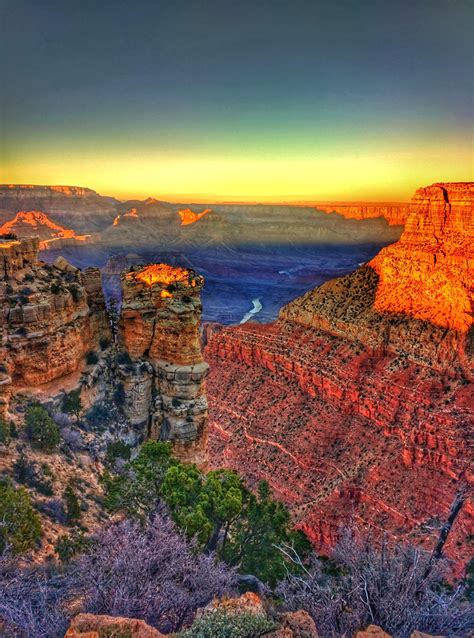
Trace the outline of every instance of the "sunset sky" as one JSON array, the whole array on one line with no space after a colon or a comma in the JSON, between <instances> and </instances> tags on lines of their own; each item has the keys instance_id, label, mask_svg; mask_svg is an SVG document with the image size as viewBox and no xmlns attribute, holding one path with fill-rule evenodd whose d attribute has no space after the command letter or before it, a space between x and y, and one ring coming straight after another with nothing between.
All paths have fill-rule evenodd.
<instances>
[{"instance_id":1,"label":"sunset sky","mask_svg":"<svg viewBox=\"0 0 474 638\"><path fill-rule=\"evenodd\" d=\"M473 179L472 94L473 60L472 44L473 4L468 0L149 0L0 0L1 130L1 182L81 185L121 198L155 196L185 200L408 200L417 187L437 181L457 181Z\"/></svg>"}]
</instances>

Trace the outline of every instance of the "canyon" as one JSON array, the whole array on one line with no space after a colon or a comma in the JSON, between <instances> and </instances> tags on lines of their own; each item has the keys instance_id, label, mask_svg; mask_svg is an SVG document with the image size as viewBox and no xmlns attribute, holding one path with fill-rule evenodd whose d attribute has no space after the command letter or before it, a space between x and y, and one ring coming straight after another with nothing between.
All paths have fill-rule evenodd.
<instances>
[{"instance_id":1,"label":"canyon","mask_svg":"<svg viewBox=\"0 0 474 638\"><path fill-rule=\"evenodd\" d=\"M234 467L252 486L263 477L291 508L296 521L318 548L327 552L337 539L341 526L352 523L430 547L458 491L472 485L469 450L472 422L472 183L439 184L417 190L401 233L381 219L356 220L298 209L295 233L284 246L276 242L288 220L289 211L253 207L242 222L241 211L230 205L196 212L152 199L122 208L109 200L103 205L113 221L101 235L120 233L110 242L120 244L121 228L126 227L128 254L99 251L93 246L63 246L67 259L50 249L39 255L39 238L4 239L0 245L0 302L3 309L0 326L0 413L6 415L13 396L26 394L57 406L64 389L80 388L87 408L120 386L124 395L123 413L135 443L152 437L170 440L177 457L203 467ZM468 499L450 536L448 550L455 559L465 554L472 527L472 502ZM103 266L106 285L121 302L116 341L101 351L100 342L113 342L98 265ZM67 227L36 214L15 216L16 224L6 229L33 232L32 220L60 234ZM244 251L227 242L247 224L253 237L269 232L269 246L247 246ZM158 217L167 228L164 234L156 227L157 248L133 250L137 227L143 236ZM299 244L307 215L315 215L322 244ZM373 237L383 227L396 242L379 250L357 243ZM258 320L271 320L285 293L288 299L273 323L256 323L248 317L252 299L259 300ZM99 362L91 367L85 360L88 352L98 351ZM203 300L211 309L200 335ZM76 201L82 194L58 191L58 197ZM339 244L329 242L330 234L351 251L337 253ZM202 273L213 295L207 298L203 280ZM97 194L86 194L97 206ZM279 295L267 296L272 285ZM336 252L338 267L329 261ZM68 241L68 236L44 241Z\"/></svg>"},{"instance_id":2,"label":"canyon","mask_svg":"<svg viewBox=\"0 0 474 638\"><path fill-rule=\"evenodd\" d=\"M207 326L205 355L212 368L208 380L210 458L214 467L227 466L244 474L251 485L262 478L268 480L277 494L289 505L298 524L321 551L329 551L343 526L351 524L430 547L459 490L468 490L473 478L470 453L472 437L472 308L473 220L472 183L437 184L416 191L400 241L382 249L378 255L351 274L327 282L283 307L276 322L264 325L249 322L237 327ZM450 537L447 552L456 559L468 555L473 529L473 503L469 498Z\"/></svg>"},{"instance_id":3,"label":"canyon","mask_svg":"<svg viewBox=\"0 0 474 638\"><path fill-rule=\"evenodd\" d=\"M61 255L78 268L98 267L103 271L106 297L120 300L121 291L120 276L123 265L162 262L195 270L205 277L206 285L203 291L203 320L227 324L238 323L251 308L253 299L261 299L260 321L270 321L276 318L281 306L318 284L351 271L360 263L370 260L383 246L400 238L401 227L388 225L382 217L362 220L348 219L339 214L328 215L309 205L217 204L176 204L150 197L144 200L119 201L82 187L60 186L3 185L0 190L0 233L14 233L21 239L38 236L43 259L50 264Z\"/></svg>"}]
</instances>

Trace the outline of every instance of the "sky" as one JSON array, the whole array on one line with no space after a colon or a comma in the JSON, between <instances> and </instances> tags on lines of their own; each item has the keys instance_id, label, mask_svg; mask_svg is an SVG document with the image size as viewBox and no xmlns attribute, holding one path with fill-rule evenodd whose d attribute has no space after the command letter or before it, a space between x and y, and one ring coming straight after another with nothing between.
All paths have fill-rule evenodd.
<instances>
[{"instance_id":1,"label":"sky","mask_svg":"<svg viewBox=\"0 0 474 638\"><path fill-rule=\"evenodd\" d=\"M0 182L81 185L121 198L150 196L189 201L408 200L416 188L438 181L473 180L473 44L474 2L467 0L67 0L0 0Z\"/></svg>"}]
</instances>

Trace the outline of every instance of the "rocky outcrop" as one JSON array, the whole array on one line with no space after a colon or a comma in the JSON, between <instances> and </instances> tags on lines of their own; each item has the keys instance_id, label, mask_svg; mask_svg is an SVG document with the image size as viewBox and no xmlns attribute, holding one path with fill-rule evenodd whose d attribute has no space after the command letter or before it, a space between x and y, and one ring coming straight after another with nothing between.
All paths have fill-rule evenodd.
<instances>
[{"instance_id":1,"label":"rocky outcrop","mask_svg":"<svg viewBox=\"0 0 474 638\"><path fill-rule=\"evenodd\" d=\"M72 621L69 628L65 634L65 638L165 638L165 636L157 630L151 627L141 620L119 617L114 617L105 615L79 614Z\"/></svg>"},{"instance_id":2,"label":"rocky outcrop","mask_svg":"<svg viewBox=\"0 0 474 638\"><path fill-rule=\"evenodd\" d=\"M207 386L210 403L210 443L212 464L233 467L253 481L264 477L292 508L295 518L319 548L328 548L335 542L341 524L352 521L430 546L459 486L472 480L469 449L472 415L469 337L472 319L466 311L470 298L467 284L472 278L472 193L470 184L437 184L417 192L401 241L382 250L374 260L348 276L328 282L284 307L277 322L270 325L247 324L211 332L205 352L212 369ZM467 502L450 537L448 552L455 557L467 556L466 540L473 528L472 503Z\"/></svg>"},{"instance_id":3,"label":"rocky outcrop","mask_svg":"<svg viewBox=\"0 0 474 638\"><path fill-rule=\"evenodd\" d=\"M133 266L122 277L122 306L119 333L119 343L130 357L130 361L124 361L119 369L126 395L126 412L133 422L147 429L148 436L172 441L174 452L180 459L205 467L207 463L207 405L204 382L208 372L208 366L203 360L199 339L201 309L200 292L205 280L191 270L159 264L143 267Z\"/></svg>"},{"instance_id":4,"label":"rocky outcrop","mask_svg":"<svg viewBox=\"0 0 474 638\"><path fill-rule=\"evenodd\" d=\"M410 211L410 203L388 203L376 202L372 203L358 202L322 202L314 205L316 210L328 213L337 213L349 219L361 220L382 217L386 219L390 225L404 225Z\"/></svg>"},{"instance_id":5,"label":"rocky outcrop","mask_svg":"<svg viewBox=\"0 0 474 638\"><path fill-rule=\"evenodd\" d=\"M79 235L98 231L111 224L120 207L120 202L112 197L105 197L88 188L73 186L50 186L28 185L2 184L0 188L0 211L5 214L1 216L2 221L6 221L20 211L40 211L52 216L56 222L63 225L67 228L73 228Z\"/></svg>"},{"instance_id":6,"label":"rocky outcrop","mask_svg":"<svg viewBox=\"0 0 474 638\"><path fill-rule=\"evenodd\" d=\"M39 246L39 242L36 238L21 241L15 240L2 240L0 237L0 278L5 280L13 276L19 271L37 263L38 259Z\"/></svg>"},{"instance_id":7,"label":"rocky outcrop","mask_svg":"<svg viewBox=\"0 0 474 638\"><path fill-rule=\"evenodd\" d=\"M82 272L59 257L53 267L38 260L38 239L0 243L0 350L3 368L0 372L0 403L6 412L9 395L16 389L32 390L81 369L86 352L97 348L100 338L109 336L109 326L100 284L100 271L91 267Z\"/></svg>"}]
</instances>

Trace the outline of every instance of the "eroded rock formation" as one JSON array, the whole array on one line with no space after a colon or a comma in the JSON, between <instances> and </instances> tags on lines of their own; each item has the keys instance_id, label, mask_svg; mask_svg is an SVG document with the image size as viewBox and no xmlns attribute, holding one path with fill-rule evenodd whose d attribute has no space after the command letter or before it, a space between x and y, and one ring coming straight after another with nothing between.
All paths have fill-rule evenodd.
<instances>
[{"instance_id":1,"label":"eroded rock formation","mask_svg":"<svg viewBox=\"0 0 474 638\"><path fill-rule=\"evenodd\" d=\"M132 359L121 363L119 370L126 394L126 410L129 417L138 427L146 428L148 436L172 441L174 452L181 459L205 467L207 463L207 405L204 382L208 372L208 366L203 360L199 340L201 309L200 291L205 280L191 270L159 264L144 267L132 266L129 272L122 274L122 305L119 336L119 343Z\"/></svg>"},{"instance_id":2,"label":"eroded rock formation","mask_svg":"<svg viewBox=\"0 0 474 638\"><path fill-rule=\"evenodd\" d=\"M16 214L14 218L6 222L0 226L0 242L2 235L13 233L20 239L39 237L40 243L40 250L47 248L52 240L68 240L85 241L88 236L83 236L77 235L75 231L69 228L64 227L54 221L46 214L40 211L21 211Z\"/></svg>"},{"instance_id":3,"label":"eroded rock formation","mask_svg":"<svg viewBox=\"0 0 474 638\"><path fill-rule=\"evenodd\" d=\"M81 272L62 258L58 258L52 267L38 260L39 239L0 242L0 358L2 365L0 372L0 410L6 413L9 396L14 389L29 389L47 384L76 371L81 367L86 352L96 349L100 338L109 336L109 328L100 281L99 269L89 268Z\"/></svg>"},{"instance_id":4,"label":"eroded rock formation","mask_svg":"<svg viewBox=\"0 0 474 638\"><path fill-rule=\"evenodd\" d=\"M297 521L319 548L327 548L335 542L341 524L351 521L429 546L459 487L473 480L468 444L472 433L472 397L469 340L473 320L468 311L472 298L468 285L472 278L472 184L437 184L417 191L401 241L382 250L373 261L351 274L323 285L282 308L278 322L268 325L250 324L211 332L205 354L212 367L208 387L210 407L210 446L213 465L233 467L253 481L264 477L291 507ZM466 541L473 529L472 502L466 504L450 537L448 550L454 557L467 556Z\"/></svg>"}]
</instances>

